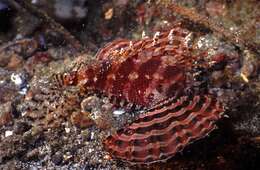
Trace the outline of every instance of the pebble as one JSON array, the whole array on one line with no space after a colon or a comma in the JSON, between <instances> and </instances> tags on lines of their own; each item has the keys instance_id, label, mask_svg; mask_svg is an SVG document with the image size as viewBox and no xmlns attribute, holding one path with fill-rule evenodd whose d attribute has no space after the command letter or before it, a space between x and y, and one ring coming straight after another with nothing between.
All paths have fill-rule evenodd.
<instances>
[{"instance_id":1,"label":"pebble","mask_svg":"<svg viewBox=\"0 0 260 170\"><path fill-rule=\"evenodd\" d=\"M63 160L63 156L60 152L56 152L52 157L52 162L56 165L60 165L61 164Z\"/></svg>"},{"instance_id":2,"label":"pebble","mask_svg":"<svg viewBox=\"0 0 260 170\"><path fill-rule=\"evenodd\" d=\"M66 133L70 133L71 129L69 128L65 128L65 131Z\"/></svg>"},{"instance_id":3,"label":"pebble","mask_svg":"<svg viewBox=\"0 0 260 170\"><path fill-rule=\"evenodd\" d=\"M95 150L91 148L87 151L90 153L91 153Z\"/></svg>"},{"instance_id":4,"label":"pebble","mask_svg":"<svg viewBox=\"0 0 260 170\"><path fill-rule=\"evenodd\" d=\"M15 85L20 86L23 82L23 80L20 74L18 74L12 73L11 76L11 81L13 81Z\"/></svg>"},{"instance_id":5,"label":"pebble","mask_svg":"<svg viewBox=\"0 0 260 170\"><path fill-rule=\"evenodd\" d=\"M7 137L13 135L13 131L8 130L6 131L5 132L5 137Z\"/></svg>"},{"instance_id":6,"label":"pebble","mask_svg":"<svg viewBox=\"0 0 260 170\"><path fill-rule=\"evenodd\" d=\"M27 80L27 76L25 72L20 72L18 73L12 73L10 77L11 81L17 86L19 90L18 93L24 95L27 93L29 86Z\"/></svg>"},{"instance_id":7,"label":"pebble","mask_svg":"<svg viewBox=\"0 0 260 170\"><path fill-rule=\"evenodd\" d=\"M95 136L95 134L96 133L92 132L91 133L90 139L93 140Z\"/></svg>"},{"instance_id":8,"label":"pebble","mask_svg":"<svg viewBox=\"0 0 260 170\"><path fill-rule=\"evenodd\" d=\"M108 9L105 13L105 19L108 20L112 19L113 15L114 12L112 11L114 11L113 8Z\"/></svg>"}]
</instances>

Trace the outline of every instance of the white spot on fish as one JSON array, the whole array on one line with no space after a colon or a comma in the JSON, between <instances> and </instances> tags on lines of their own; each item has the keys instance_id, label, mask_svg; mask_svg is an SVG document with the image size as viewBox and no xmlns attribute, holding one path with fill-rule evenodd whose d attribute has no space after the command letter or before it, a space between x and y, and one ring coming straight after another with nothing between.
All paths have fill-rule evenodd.
<instances>
[{"instance_id":1,"label":"white spot on fish","mask_svg":"<svg viewBox=\"0 0 260 170\"><path fill-rule=\"evenodd\" d=\"M117 117L125 113L125 110L122 109L118 110L120 109L113 111L113 115L115 115Z\"/></svg>"},{"instance_id":2,"label":"white spot on fish","mask_svg":"<svg viewBox=\"0 0 260 170\"><path fill-rule=\"evenodd\" d=\"M147 38L148 38L148 37L145 32L146 31L142 31L142 39Z\"/></svg>"},{"instance_id":3,"label":"white spot on fish","mask_svg":"<svg viewBox=\"0 0 260 170\"><path fill-rule=\"evenodd\" d=\"M171 29L170 33L168 35L169 44L172 44L173 42L173 37L174 37L173 33L173 29Z\"/></svg>"},{"instance_id":4,"label":"white spot on fish","mask_svg":"<svg viewBox=\"0 0 260 170\"><path fill-rule=\"evenodd\" d=\"M133 46L133 42L131 40L129 43L129 48L132 50L134 50Z\"/></svg>"},{"instance_id":5,"label":"white spot on fish","mask_svg":"<svg viewBox=\"0 0 260 170\"><path fill-rule=\"evenodd\" d=\"M128 79L131 81L137 79L139 76L137 72L133 72L128 75Z\"/></svg>"},{"instance_id":6,"label":"white spot on fish","mask_svg":"<svg viewBox=\"0 0 260 170\"><path fill-rule=\"evenodd\" d=\"M158 40L159 36L160 36L160 32L159 31L155 33L153 39L153 45L155 45Z\"/></svg>"},{"instance_id":7,"label":"white spot on fish","mask_svg":"<svg viewBox=\"0 0 260 170\"><path fill-rule=\"evenodd\" d=\"M121 48L119 53L121 56L124 52L125 51L124 48Z\"/></svg>"},{"instance_id":8,"label":"white spot on fish","mask_svg":"<svg viewBox=\"0 0 260 170\"><path fill-rule=\"evenodd\" d=\"M190 47L192 45L192 41L194 37L194 34L192 33L190 33L184 38L184 42L186 46Z\"/></svg>"}]
</instances>

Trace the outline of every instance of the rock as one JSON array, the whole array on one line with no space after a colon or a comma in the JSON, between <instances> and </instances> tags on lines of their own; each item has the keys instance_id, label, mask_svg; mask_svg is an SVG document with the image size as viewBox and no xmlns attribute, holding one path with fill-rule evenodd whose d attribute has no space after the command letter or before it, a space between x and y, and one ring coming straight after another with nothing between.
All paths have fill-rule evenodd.
<instances>
[{"instance_id":1,"label":"rock","mask_svg":"<svg viewBox=\"0 0 260 170\"><path fill-rule=\"evenodd\" d=\"M51 159L54 164L56 165L60 165L61 164L63 160L63 156L62 153L58 152L56 152L52 157L52 159Z\"/></svg>"}]
</instances>

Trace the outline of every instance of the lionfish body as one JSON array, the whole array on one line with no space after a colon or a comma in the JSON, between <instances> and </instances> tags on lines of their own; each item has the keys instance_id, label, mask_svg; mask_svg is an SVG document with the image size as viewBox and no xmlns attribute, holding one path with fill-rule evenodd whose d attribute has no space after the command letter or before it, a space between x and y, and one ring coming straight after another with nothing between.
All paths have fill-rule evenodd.
<instances>
[{"instance_id":1,"label":"lionfish body","mask_svg":"<svg viewBox=\"0 0 260 170\"><path fill-rule=\"evenodd\" d=\"M125 100L129 103L146 107L146 111L138 117L135 121L121 129L104 141L105 149L115 157L131 163L142 164L147 164L158 161L166 160L174 155L190 143L205 136L215 128L215 123L221 116L223 109L221 105L213 96L208 94L206 90L194 92L197 87L196 72L200 58L193 56L186 39L189 33L188 31L182 28L177 27L167 32L163 32L153 37L135 41L123 40L124 39L113 41L107 45L97 53L97 61L72 73L64 74L62 82L66 85L77 85L81 88L86 89L92 89L115 97L120 100ZM206 63L204 68L208 69Z\"/></svg>"}]
</instances>

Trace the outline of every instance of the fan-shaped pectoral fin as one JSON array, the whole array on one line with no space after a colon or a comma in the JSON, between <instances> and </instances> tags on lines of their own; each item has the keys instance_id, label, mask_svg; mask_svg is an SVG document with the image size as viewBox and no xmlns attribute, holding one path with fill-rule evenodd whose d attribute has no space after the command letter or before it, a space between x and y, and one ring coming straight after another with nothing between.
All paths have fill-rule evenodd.
<instances>
[{"instance_id":1,"label":"fan-shaped pectoral fin","mask_svg":"<svg viewBox=\"0 0 260 170\"><path fill-rule=\"evenodd\" d=\"M203 95L201 96L197 96L189 97L185 96L178 99L172 99L157 105L157 106L150 109L145 113L139 116L139 118L123 129L121 129L111 136L110 136L104 141L105 149L113 155L114 157L133 164L148 164L159 161L167 160L183 149L189 144L199 139L204 137L216 127L215 122L220 119L224 110L220 103L212 96L208 95Z\"/></svg>"}]
</instances>

